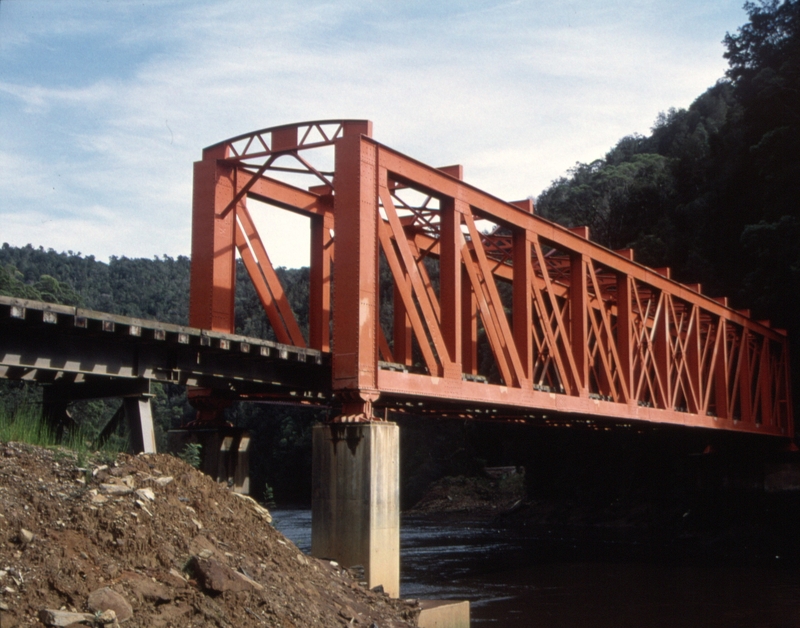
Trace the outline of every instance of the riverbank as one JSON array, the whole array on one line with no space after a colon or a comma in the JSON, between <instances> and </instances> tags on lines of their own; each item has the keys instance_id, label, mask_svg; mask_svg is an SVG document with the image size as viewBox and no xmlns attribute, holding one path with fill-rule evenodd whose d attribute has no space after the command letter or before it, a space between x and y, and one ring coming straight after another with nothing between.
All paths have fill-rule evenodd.
<instances>
[{"instance_id":1,"label":"riverbank","mask_svg":"<svg viewBox=\"0 0 800 628\"><path fill-rule=\"evenodd\" d=\"M308 557L271 525L271 515L251 499L237 495L176 458L165 455L120 456L115 460L78 460L73 452L35 447L17 443L0 443L0 625L5 628L80 621L90 624L97 613L109 607L126 626L147 628L257 626L292 627L357 625L404 628L416 625L417 606L366 589L354 575L331 562Z\"/></svg>"}]
</instances>

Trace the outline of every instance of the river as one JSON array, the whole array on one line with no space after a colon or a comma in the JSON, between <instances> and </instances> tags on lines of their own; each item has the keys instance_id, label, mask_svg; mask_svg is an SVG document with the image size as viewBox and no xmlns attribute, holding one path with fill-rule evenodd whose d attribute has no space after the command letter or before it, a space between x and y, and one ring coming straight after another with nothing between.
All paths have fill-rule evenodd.
<instances>
[{"instance_id":1,"label":"river","mask_svg":"<svg viewBox=\"0 0 800 628\"><path fill-rule=\"evenodd\" d=\"M428 517L404 516L401 529L401 595L405 598L442 599L467 599L471 601L472 626L501 626L511 628L651 628L792 628L800 626L800 569L795 565L784 565L778 556L773 565L741 566L666 556L645 556L610 542L601 551L560 537L553 530L518 531L496 528L478 522L442 523ZM274 525L305 552L311 551L311 510L275 510Z\"/></svg>"}]
</instances>

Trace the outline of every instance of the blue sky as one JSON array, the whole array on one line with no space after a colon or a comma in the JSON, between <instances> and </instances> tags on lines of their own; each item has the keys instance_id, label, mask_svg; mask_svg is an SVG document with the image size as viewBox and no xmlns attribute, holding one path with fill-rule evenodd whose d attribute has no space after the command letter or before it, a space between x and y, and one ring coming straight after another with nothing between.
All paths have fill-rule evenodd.
<instances>
[{"instance_id":1,"label":"blue sky","mask_svg":"<svg viewBox=\"0 0 800 628\"><path fill-rule=\"evenodd\" d=\"M722 38L747 21L741 0L693 1L628 0L411 2L307 1L0 0L0 242L75 251L105 259L112 255L133 257L190 254L192 162L200 158L202 147L251 130L296 121L336 118L373 119L375 139L431 165L463 163L467 181L509 201L536 195L575 164L599 158L624 135L648 132L660 110L686 106L725 73ZM294 266L307 263L306 241L297 225L275 218L264 235L275 265Z\"/></svg>"}]
</instances>

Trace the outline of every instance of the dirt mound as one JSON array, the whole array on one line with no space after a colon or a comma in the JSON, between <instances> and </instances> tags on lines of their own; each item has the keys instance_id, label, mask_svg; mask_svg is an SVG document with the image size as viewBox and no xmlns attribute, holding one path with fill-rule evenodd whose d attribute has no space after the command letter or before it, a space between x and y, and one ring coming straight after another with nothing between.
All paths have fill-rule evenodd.
<instances>
[{"instance_id":1,"label":"dirt mound","mask_svg":"<svg viewBox=\"0 0 800 628\"><path fill-rule=\"evenodd\" d=\"M68 612L100 614L115 598L117 619L132 611L124 625L134 627L276 626L290 627L358 625L384 627L416 626L417 606L367 590L336 564L306 556L269 524L269 514L251 499L239 496L176 458L165 455L120 456L116 461L79 462L71 452L43 449L17 443L0 444L0 626L41 626L40 612L46 609L63 612L42 615L42 621L69 621Z\"/></svg>"}]
</instances>

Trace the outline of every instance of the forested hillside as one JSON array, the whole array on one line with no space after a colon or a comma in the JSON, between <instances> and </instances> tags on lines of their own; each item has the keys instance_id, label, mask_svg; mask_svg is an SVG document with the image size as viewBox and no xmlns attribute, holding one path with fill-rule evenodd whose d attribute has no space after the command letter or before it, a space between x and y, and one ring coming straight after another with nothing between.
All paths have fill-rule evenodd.
<instances>
[{"instance_id":1,"label":"forested hillside","mask_svg":"<svg viewBox=\"0 0 800 628\"><path fill-rule=\"evenodd\" d=\"M788 329L792 344L795 400L800 397L800 117L800 1L746 3L749 22L725 38L728 73L687 108L660 113L649 136L632 135L621 139L604 157L588 164L578 163L567 176L556 181L536 199L537 213L568 226L589 225L592 239L614 249L634 247L637 260L652 266L671 266L676 280L702 283L704 294L730 297L733 307L751 308L756 319L771 319L773 326ZM31 246L19 248L4 244L0 250L0 293L74 304L93 309L187 325L190 260L186 257L146 259L113 258L107 263L71 252L61 253ZM255 448L267 454L254 459L254 484L262 488L267 481L275 487L278 498L304 498L310 492L310 424L325 411L303 411L277 406L241 404L231 409L229 419L256 432ZM439 422L434 433L426 425L410 423L403 429L405 500L412 501L430 481L445 473L475 471L481 461L508 465L511 446L502 443L499 428ZM270 339L273 336L253 289L240 264L236 302L236 332ZM160 431L193 416L182 390L168 387L159 391L155 409ZM308 269L277 270L304 333L308 319ZM76 407L77 416L96 429L114 410L113 404L95 402ZM24 390L5 383L0 400L6 405L28 399ZM382 305L381 320L391 320L387 297Z\"/></svg>"},{"instance_id":2,"label":"forested hillside","mask_svg":"<svg viewBox=\"0 0 800 628\"><path fill-rule=\"evenodd\" d=\"M96 310L184 325L188 324L190 261L189 257L140 259L114 257L107 263L74 252L61 253L31 246L15 247L4 244L0 250L0 293L70 304ZM275 339L243 266L240 262L237 269L236 333L270 339ZM278 268L277 272L297 315L299 325L306 333L308 321L308 269L290 269Z\"/></svg>"},{"instance_id":3,"label":"forested hillside","mask_svg":"<svg viewBox=\"0 0 800 628\"><path fill-rule=\"evenodd\" d=\"M781 2L772 0L744 5L751 19L735 33L724 37L729 68L725 77L697 98L689 108L660 113L649 136L632 135L621 139L604 157L588 164L578 163L567 176L556 181L536 199L537 211L543 216L569 226L589 225L593 239L614 249L634 247L637 260L656 267L669 266L678 281L702 283L704 294L729 297L734 308L751 308L754 316L790 331L796 375L800 356L800 1Z\"/></svg>"}]
</instances>

